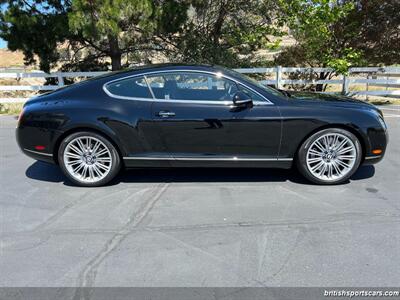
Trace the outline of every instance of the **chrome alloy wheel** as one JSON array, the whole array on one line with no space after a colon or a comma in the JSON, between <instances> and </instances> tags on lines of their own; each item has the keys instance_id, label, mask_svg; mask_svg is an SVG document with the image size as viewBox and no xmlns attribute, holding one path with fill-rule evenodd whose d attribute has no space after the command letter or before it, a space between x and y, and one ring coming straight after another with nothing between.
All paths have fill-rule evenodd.
<instances>
[{"instance_id":1,"label":"chrome alloy wheel","mask_svg":"<svg viewBox=\"0 0 400 300\"><path fill-rule=\"evenodd\" d=\"M69 142L65 148L63 156L66 168L70 175L74 177L78 181L91 183L99 181L106 177L110 171L113 163L111 153L107 146L97 138L88 136L82 136L76 138Z\"/></svg>"},{"instance_id":2,"label":"chrome alloy wheel","mask_svg":"<svg viewBox=\"0 0 400 300\"><path fill-rule=\"evenodd\" d=\"M308 150L306 158L307 167L311 174L317 178L326 181L336 181L342 178L351 171L356 162L357 156L357 151L354 142L347 136L337 133L328 133L320 137L312 143Z\"/></svg>"}]
</instances>

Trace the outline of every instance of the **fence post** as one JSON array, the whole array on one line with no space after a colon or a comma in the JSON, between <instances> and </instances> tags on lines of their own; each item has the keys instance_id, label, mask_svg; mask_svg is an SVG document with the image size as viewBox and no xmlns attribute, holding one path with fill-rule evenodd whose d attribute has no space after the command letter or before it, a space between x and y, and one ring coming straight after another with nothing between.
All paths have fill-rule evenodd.
<instances>
[{"instance_id":1,"label":"fence post","mask_svg":"<svg viewBox=\"0 0 400 300\"><path fill-rule=\"evenodd\" d=\"M277 66L276 69L276 87L277 89L281 89L282 87L281 81L282 77L282 68L281 66Z\"/></svg>"},{"instance_id":2,"label":"fence post","mask_svg":"<svg viewBox=\"0 0 400 300\"><path fill-rule=\"evenodd\" d=\"M64 86L64 80L62 75L58 74L57 73L58 85L60 87Z\"/></svg>"},{"instance_id":3,"label":"fence post","mask_svg":"<svg viewBox=\"0 0 400 300\"><path fill-rule=\"evenodd\" d=\"M342 94L347 95L349 92L349 76L351 71L349 68L349 72L348 75L343 75L342 93Z\"/></svg>"}]
</instances>

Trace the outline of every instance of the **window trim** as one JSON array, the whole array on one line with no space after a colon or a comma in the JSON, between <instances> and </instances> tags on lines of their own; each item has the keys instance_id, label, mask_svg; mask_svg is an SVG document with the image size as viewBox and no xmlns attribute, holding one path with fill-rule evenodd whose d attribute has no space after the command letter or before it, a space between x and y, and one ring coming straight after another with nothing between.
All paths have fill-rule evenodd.
<instances>
[{"instance_id":1,"label":"window trim","mask_svg":"<svg viewBox=\"0 0 400 300\"><path fill-rule=\"evenodd\" d=\"M257 94L266 101L253 101L253 105L275 105L269 99L254 89L245 84L241 81L234 78L221 73L217 71L209 71L189 69L178 69L176 70L164 70L144 72L127 76L109 81L103 84L103 89L105 93L109 96L113 98L128 100L146 101L168 103L179 103L208 104L223 105L228 106L233 104L233 102L228 100L224 101L204 100L185 100L171 99L167 100L163 99L155 98L154 94L147 80L147 76L145 75L150 75L164 73L200 73L217 76L230 80L236 83L236 84L240 84ZM107 85L118 81L143 76L153 98L144 98L136 97L122 96L116 95L112 93L107 89Z\"/></svg>"}]
</instances>

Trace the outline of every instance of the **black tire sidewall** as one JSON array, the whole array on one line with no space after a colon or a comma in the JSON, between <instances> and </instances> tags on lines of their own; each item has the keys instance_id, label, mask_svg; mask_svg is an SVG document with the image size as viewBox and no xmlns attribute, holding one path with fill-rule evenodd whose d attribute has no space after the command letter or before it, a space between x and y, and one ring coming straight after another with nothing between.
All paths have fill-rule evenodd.
<instances>
[{"instance_id":1,"label":"black tire sidewall","mask_svg":"<svg viewBox=\"0 0 400 300\"><path fill-rule=\"evenodd\" d=\"M352 133L346 130L338 128L329 128L317 132L312 135L307 139L303 143L300 147L298 152L297 159L297 166L301 174L310 181L314 183L328 185L340 184L346 181L355 173L359 166L361 162L362 156L362 148L359 139ZM356 160L354 165L350 172L340 179L333 181L325 181L320 179L316 177L308 170L306 160L307 153L309 148L313 142L321 136L330 133L337 133L346 136L352 140L356 148Z\"/></svg>"},{"instance_id":2,"label":"black tire sidewall","mask_svg":"<svg viewBox=\"0 0 400 300\"><path fill-rule=\"evenodd\" d=\"M60 168L70 181L77 185L81 186L90 187L94 187L101 186L106 184L110 181L117 175L119 171L121 166L120 157L118 152L114 146L107 138L100 134L94 132L88 131L80 131L72 134L68 136L62 141L58 150L58 160ZM66 146L74 139L83 136L88 136L96 138L103 142L107 147L111 153L112 163L111 169L107 176L101 180L93 183L89 182L84 182L76 180L73 176L69 174L64 162L63 156Z\"/></svg>"}]
</instances>

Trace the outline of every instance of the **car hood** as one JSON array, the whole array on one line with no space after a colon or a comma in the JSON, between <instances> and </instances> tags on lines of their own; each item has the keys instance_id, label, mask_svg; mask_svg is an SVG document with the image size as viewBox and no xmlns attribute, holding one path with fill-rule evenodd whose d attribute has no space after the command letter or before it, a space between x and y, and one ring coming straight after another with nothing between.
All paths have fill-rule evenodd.
<instances>
[{"instance_id":1,"label":"car hood","mask_svg":"<svg viewBox=\"0 0 400 300\"><path fill-rule=\"evenodd\" d=\"M337 95L317 93L309 92L294 92L290 91L288 94L290 95L289 99L293 100L297 100L309 102L313 102L328 105L357 108L366 109L370 109L375 110L381 113L379 109L375 106L366 102L360 100L345 96L341 95Z\"/></svg>"},{"instance_id":2,"label":"car hood","mask_svg":"<svg viewBox=\"0 0 400 300\"><path fill-rule=\"evenodd\" d=\"M295 92L289 91L291 98L303 100L318 101L339 102L351 103L368 104L364 102L353 98L340 95L324 94L320 93L306 92Z\"/></svg>"}]
</instances>

